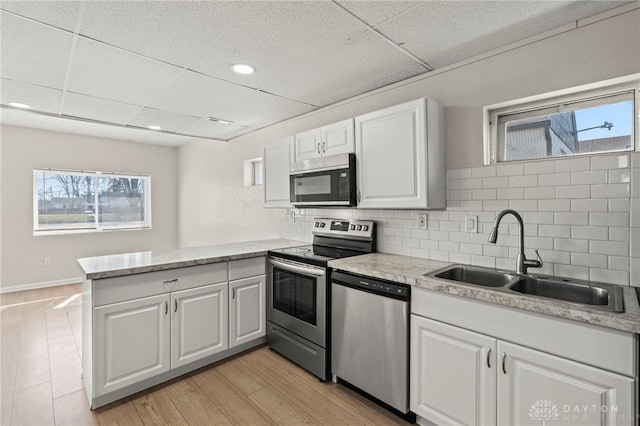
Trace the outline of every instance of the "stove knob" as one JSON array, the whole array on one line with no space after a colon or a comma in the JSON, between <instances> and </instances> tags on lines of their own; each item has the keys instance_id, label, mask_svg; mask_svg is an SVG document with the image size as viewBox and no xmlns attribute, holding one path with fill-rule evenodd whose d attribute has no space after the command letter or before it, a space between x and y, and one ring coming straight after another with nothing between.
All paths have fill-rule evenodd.
<instances>
[{"instance_id":1,"label":"stove knob","mask_svg":"<svg viewBox=\"0 0 640 426\"><path fill-rule=\"evenodd\" d=\"M363 226L362 230L366 232L367 230L368 232L369 226L367 225L363 225Z\"/></svg>"},{"instance_id":2,"label":"stove knob","mask_svg":"<svg viewBox=\"0 0 640 426\"><path fill-rule=\"evenodd\" d=\"M325 223L323 221L321 224L320 222L320 227L323 228L325 227Z\"/></svg>"},{"instance_id":3,"label":"stove knob","mask_svg":"<svg viewBox=\"0 0 640 426\"><path fill-rule=\"evenodd\" d=\"M357 225L356 229L357 231L361 231L362 229L362 225Z\"/></svg>"},{"instance_id":4,"label":"stove knob","mask_svg":"<svg viewBox=\"0 0 640 426\"><path fill-rule=\"evenodd\" d=\"M319 222L315 222L315 226L316 228L319 227Z\"/></svg>"},{"instance_id":5,"label":"stove knob","mask_svg":"<svg viewBox=\"0 0 640 426\"><path fill-rule=\"evenodd\" d=\"M349 229L353 231L354 230L356 229L356 226L352 224L351 224Z\"/></svg>"}]
</instances>

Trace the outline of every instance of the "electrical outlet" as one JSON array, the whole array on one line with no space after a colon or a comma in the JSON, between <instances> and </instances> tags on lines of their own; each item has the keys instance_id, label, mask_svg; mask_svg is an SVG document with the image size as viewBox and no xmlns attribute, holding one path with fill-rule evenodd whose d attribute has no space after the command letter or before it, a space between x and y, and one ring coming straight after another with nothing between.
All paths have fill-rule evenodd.
<instances>
[{"instance_id":1,"label":"electrical outlet","mask_svg":"<svg viewBox=\"0 0 640 426\"><path fill-rule=\"evenodd\" d=\"M478 233L478 216L474 215L465 215L465 232L470 233Z\"/></svg>"},{"instance_id":2,"label":"electrical outlet","mask_svg":"<svg viewBox=\"0 0 640 426\"><path fill-rule=\"evenodd\" d=\"M51 258L47 257L45 257L42 262L44 267L49 267L51 266L52 262Z\"/></svg>"},{"instance_id":3,"label":"electrical outlet","mask_svg":"<svg viewBox=\"0 0 640 426\"><path fill-rule=\"evenodd\" d=\"M427 213L417 214L417 225L418 229L426 230L427 228Z\"/></svg>"}]
</instances>

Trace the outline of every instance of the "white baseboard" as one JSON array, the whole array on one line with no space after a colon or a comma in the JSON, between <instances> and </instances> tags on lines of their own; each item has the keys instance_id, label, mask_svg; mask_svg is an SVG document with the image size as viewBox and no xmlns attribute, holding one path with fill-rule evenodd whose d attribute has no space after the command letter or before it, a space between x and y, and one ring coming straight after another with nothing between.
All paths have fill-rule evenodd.
<instances>
[{"instance_id":1,"label":"white baseboard","mask_svg":"<svg viewBox=\"0 0 640 426\"><path fill-rule=\"evenodd\" d=\"M82 277L76 277L72 278L57 280L43 282L9 286L4 287L0 287L0 293L6 293L18 291L30 290L43 288L64 285L79 283L82 283Z\"/></svg>"}]
</instances>

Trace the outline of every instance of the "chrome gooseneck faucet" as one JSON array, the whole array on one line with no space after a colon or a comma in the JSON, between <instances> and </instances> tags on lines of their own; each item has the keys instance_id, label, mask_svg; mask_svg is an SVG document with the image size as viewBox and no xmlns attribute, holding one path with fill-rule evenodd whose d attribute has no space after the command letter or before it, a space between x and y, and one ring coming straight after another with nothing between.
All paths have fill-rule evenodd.
<instances>
[{"instance_id":1,"label":"chrome gooseneck faucet","mask_svg":"<svg viewBox=\"0 0 640 426\"><path fill-rule=\"evenodd\" d=\"M522 218L519 213L511 209L507 209L500 212L496 218L487 242L495 244L498 236L498 229L500 222L505 215L510 214L514 216L518 222L519 226L519 253L517 257L516 272L522 274L527 274L527 270L529 267L540 268L544 264L536 248L535 252L538 259L534 260L527 259L524 252L524 226Z\"/></svg>"}]
</instances>

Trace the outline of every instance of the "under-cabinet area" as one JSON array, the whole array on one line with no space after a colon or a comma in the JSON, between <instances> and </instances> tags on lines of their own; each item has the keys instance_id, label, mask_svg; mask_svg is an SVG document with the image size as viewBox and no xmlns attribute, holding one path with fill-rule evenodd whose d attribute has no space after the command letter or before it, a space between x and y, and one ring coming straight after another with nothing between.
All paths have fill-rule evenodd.
<instances>
[{"instance_id":1,"label":"under-cabinet area","mask_svg":"<svg viewBox=\"0 0 640 426\"><path fill-rule=\"evenodd\" d=\"M100 279L88 279L83 282L83 378L92 409L105 404L265 342L265 257L250 258Z\"/></svg>"}]
</instances>

